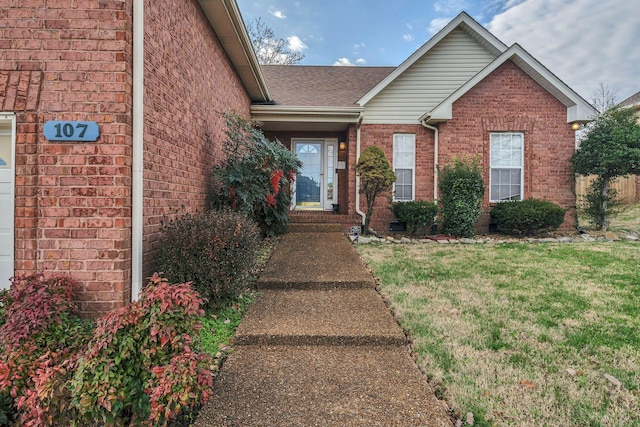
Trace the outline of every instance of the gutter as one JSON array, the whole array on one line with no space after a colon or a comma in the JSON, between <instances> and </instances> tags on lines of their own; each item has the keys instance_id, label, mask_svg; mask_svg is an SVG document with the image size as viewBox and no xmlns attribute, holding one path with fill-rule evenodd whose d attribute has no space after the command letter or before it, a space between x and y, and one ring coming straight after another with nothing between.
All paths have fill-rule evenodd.
<instances>
[{"instance_id":1,"label":"gutter","mask_svg":"<svg viewBox=\"0 0 640 427\"><path fill-rule=\"evenodd\" d=\"M143 182L144 126L144 0L134 0L133 5L133 70L132 141L132 241L131 290L131 300L136 301L142 288L143 234Z\"/></svg>"},{"instance_id":2,"label":"gutter","mask_svg":"<svg viewBox=\"0 0 640 427\"><path fill-rule=\"evenodd\" d=\"M439 168L438 160L439 156L439 135L438 128L427 124L425 118L420 122L422 126L433 131L434 133L434 187L433 196L434 200L438 200L438 190Z\"/></svg>"},{"instance_id":3,"label":"gutter","mask_svg":"<svg viewBox=\"0 0 640 427\"><path fill-rule=\"evenodd\" d=\"M355 191L356 191L355 198L355 210L358 215L361 216L361 224L364 225L365 223L366 215L360 208L360 191L359 193L360 185L360 179L359 175L356 170ZM361 125L364 117L362 111L359 116L357 124L356 153L356 165L359 160L361 152ZM364 232L365 230L361 230Z\"/></svg>"}]
</instances>

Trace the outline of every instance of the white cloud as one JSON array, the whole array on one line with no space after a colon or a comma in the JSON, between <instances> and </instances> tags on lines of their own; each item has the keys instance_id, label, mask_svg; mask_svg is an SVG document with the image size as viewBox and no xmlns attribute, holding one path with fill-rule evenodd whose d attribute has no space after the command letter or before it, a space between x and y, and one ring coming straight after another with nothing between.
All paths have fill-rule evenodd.
<instances>
[{"instance_id":1,"label":"white cloud","mask_svg":"<svg viewBox=\"0 0 640 427\"><path fill-rule=\"evenodd\" d=\"M356 61L356 64L361 65L362 65L366 64L366 60L362 58L358 58Z\"/></svg>"},{"instance_id":2,"label":"white cloud","mask_svg":"<svg viewBox=\"0 0 640 427\"><path fill-rule=\"evenodd\" d=\"M412 25L409 23L407 23L406 26L409 30L413 30L413 25Z\"/></svg>"},{"instance_id":3,"label":"white cloud","mask_svg":"<svg viewBox=\"0 0 640 427\"><path fill-rule=\"evenodd\" d=\"M637 77L640 73L640 50L637 45L640 38L640 17L635 2L604 2L600 0L550 0L544 1L534 0L512 1L510 5L514 5L494 17L488 26L489 30L508 45L517 42L567 84L588 100L593 96L600 83L616 91L622 100L640 90L640 83Z\"/></svg>"},{"instance_id":4,"label":"white cloud","mask_svg":"<svg viewBox=\"0 0 640 427\"><path fill-rule=\"evenodd\" d=\"M414 38L413 35L409 34L404 34L403 37L404 40L408 42L413 41Z\"/></svg>"},{"instance_id":5,"label":"white cloud","mask_svg":"<svg viewBox=\"0 0 640 427\"><path fill-rule=\"evenodd\" d=\"M456 14L466 8L466 4L464 0L442 0L436 2L433 4L434 10L438 13L447 14L451 15L452 14Z\"/></svg>"},{"instance_id":6,"label":"white cloud","mask_svg":"<svg viewBox=\"0 0 640 427\"><path fill-rule=\"evenodd\" d=\"M288 44L289 49L295 52L299 52L308 48L308 46L297 36L294 35L287 38Z\"/></svg>"},{"instance_id":7,"label":"white cloud","mask_svg":"<svg viewBox=\"0 0 640 427\"><path fill-rule=\"evenodd\" d=\"M366 47L366 45L363 41L362 43L357 43L354 45L354 49L358 49L361 48Z\"/></svg>"},{"instance_id":8,"label":"white cloud","mask_svg":"<svg viewBox=\"0 0 640 427\"><path fill-rule=\"evenodd\" d=\"M355 64L345 57L342 57L333 63L334 66L354 66Z\"/></svg>"},{"instance_id":9,"label":"white cloud","mask_svg":"<svg viewBox=\"0 0 640 427\"><path fill-rule=\"evenodd\" d=\"M434 34L441 30L444 26L450 22L452 18L436 18L431 21L431 22L428 29L429 33Z\"/></svg>"},{"instance_id":10,"label":"white cloud","mask_svg":"<svg viewBox=\"0 0 640 427\"><path fill-rule=\"evenodd\" d=\"M287 18L285 14L280 10L278 10L272 7L272 8L269 9L269 13L275 17L281 19L285 19Z\"/></svg>"}]
</instances>

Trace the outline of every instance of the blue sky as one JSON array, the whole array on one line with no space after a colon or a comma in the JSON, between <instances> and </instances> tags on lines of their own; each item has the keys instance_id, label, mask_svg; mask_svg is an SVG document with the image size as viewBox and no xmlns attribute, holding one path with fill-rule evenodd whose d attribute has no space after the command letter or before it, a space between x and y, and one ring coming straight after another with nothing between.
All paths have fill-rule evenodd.
<instances>
[{"instance_id":1,"label":"blue sky","mask_svg":"<svg viewBox=\"0 0 640 427\"><path fill-rule=\"evenodd\" d=\"M619 102L640 91L640 14L636 0L237 0L245 22L249 23L260 16L279 38L288 39L292 48L301 50L306 56L301 64L310 65L396 66L400 64L449 21L464 10L508 45L517 42L587 100L592 99L601 83L616 93Z\"/></svg>"}]
</instances>

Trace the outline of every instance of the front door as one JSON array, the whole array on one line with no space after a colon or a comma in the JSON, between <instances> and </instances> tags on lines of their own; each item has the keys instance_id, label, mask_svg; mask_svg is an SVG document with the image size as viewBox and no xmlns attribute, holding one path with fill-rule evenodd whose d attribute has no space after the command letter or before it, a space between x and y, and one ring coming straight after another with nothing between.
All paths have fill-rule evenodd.
<instances>
[{"instance_id":1,"label":"front door","mask_svg":"<svg viewBox=\"0 0 640 427\"><path fill-rule=\"evenodd\" d=\"M294 205L296 209L327 210L333 209L333 204L337 203L337 176L336 172L337 152L337 140L293 140L293 146L294 154L303 162L300 174L296 177L294 197Z\"/></svg>"},{"instance_id":2,"label":"front door","mask_svg":"<svg viewBox=\"0 0 640 427\"><path fill-rule=\"evenodd\" d=\"M0 225L0 289L8 288L10 284L9 280L14 274L14 183L15 172L14 163L14 116L0 114Z\"/></svg>"}]
</instances>

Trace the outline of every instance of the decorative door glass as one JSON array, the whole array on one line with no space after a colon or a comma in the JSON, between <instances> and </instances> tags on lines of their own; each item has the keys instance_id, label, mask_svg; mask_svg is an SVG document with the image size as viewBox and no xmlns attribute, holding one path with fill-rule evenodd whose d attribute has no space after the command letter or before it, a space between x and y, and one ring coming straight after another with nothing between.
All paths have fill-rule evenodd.
<instances>
[{"instance_id":1,"label":"decorative door glass","mask_svg":"<svg viewBox=\"0 0 640 427\"><path fill-rule=\"evenodd\" d=\"M301 172L296 176L296 206L308 208L321 208L321 202L322 159L322 144L310 142L299 142L295 144L296 156L301 160L302 164Z\"/></svg>"}]
</instances>

